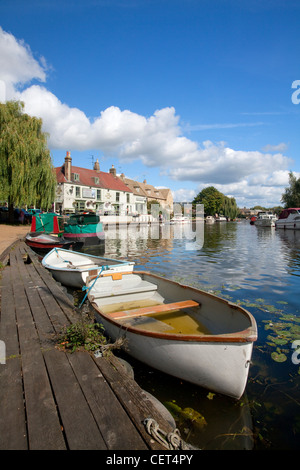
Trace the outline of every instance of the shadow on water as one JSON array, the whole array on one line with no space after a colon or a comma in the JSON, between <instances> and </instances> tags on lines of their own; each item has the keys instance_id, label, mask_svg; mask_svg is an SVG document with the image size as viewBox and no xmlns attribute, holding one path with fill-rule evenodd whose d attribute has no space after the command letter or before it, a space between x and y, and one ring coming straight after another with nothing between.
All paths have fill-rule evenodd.
<instances>
[{"instance_id":1,"label":"shadow on water","mask_svg":"<svg viewBox=\"0 0 300 470\"><path fill-rule=\"evenodd\" d=\"M207 449L298 449L300 444L300 351L300 301L299 297L300 279L300 233L251 226L248 221L234 223L204 224L203 243L199 249L189 249L183 232L175 227L156 226L155 230L149 226L121 227L117 229L106 228L105 253L95 253L110 257L135 261L135 268L152 272L195 287L210 291L224 298L240 304L255 316L258 327L258 339L254 347L248 382L245 394L238 402L171 377L150 368L119 352L133 366L136 382L166 405L172 413L183 438L198 448Z\"/></svg>"}]
</instances>

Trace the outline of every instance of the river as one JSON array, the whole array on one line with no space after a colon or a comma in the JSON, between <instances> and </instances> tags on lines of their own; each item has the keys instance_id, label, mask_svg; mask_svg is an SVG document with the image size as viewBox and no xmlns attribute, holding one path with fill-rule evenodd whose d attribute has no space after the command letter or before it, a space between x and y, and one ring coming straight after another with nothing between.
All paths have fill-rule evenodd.
<instances>
[{"instance_id":1,"label":"river","mask_svg":"<svg viewBox=\"0 0 300 470\"><path fill-rule=\"evenodd\" d=\"M167 225L122 227L118 228L112 227L106 229L105 256L135 261L135 268L152 272L189 285L212 292L229 300L240 304L254 315L258 328L258 338L254 346L247 387L242 399L238 401L216 394L161 373L121 354L133 367L135 379L141 386L172 410L183 439L199 449L248 449L289 450L298 449L300 445L300 245L300 231L281 231L274 228L261 228L250 225L249 221L200 224L200 231L185 232L185 228Z\"/></svg>"}]
</instances>

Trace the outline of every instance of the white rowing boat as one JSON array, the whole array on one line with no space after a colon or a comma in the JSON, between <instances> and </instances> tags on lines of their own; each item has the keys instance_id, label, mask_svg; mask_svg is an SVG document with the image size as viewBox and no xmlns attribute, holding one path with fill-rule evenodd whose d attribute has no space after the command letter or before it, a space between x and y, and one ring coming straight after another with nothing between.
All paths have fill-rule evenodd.
<instances>
[{"instance_id":1,"label":"white rowing boat","mask_svg":"<svg viewBox=\"0 0 300 470\"><path fill-rule=\"evenodd\" d=\"M254 317L244 309L212 294L145 272L123 274L122 279L114 280L112 276L96 279L92 277L87 280L88 298L95 311L96 320L103 325L109 337L114 341L120 337L126 337L126 349L129 354L148 365L168 374L217 392L239 399L242 395L246 386L254 341L257 339L257 327Z\"/></svg>"},{"instance_id":2,"label":"white rowing boat","mask_svg":"<svg viewBox=\"0 0 300 470\"><path fill-rule=\"evenodd\" d=\"M50 271L55 280L66 286L77 288L82 288L85 284L87 276L98 275L103 269L103 276L111 272L115 273L122 272L133 272L134 262L125 261L101 257L96 256L84 253L57 248L53 248L42 260L42 265Z\"/></svg>"}]
</instances>

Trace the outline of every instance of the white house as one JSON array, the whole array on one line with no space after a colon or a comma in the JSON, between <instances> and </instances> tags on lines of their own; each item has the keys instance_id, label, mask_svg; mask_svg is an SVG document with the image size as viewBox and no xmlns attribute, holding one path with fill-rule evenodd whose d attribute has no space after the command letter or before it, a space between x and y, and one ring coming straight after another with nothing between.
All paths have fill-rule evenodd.
<instances>
[{"instance_id":1,"label":"white house","mask_svg":"<svg viewBox=\"0 0 300 470\"><path fill-rule=\"evenodd\" d=\"M98 158L92 170L73 166L70 152L67 152L64 163L61 167L55 168L57 184L55 203L54 211L60 213L66 213L80 211L91 210L104 215L119 215L124 216L136 215L147 216L147 201L156 201L160 203L161 207L171 212L173 209L173 200L171 191L167 188L163 189L158 189L146 182L142 183L126 178L122 173L119 178L116 174L116 170L113 165L108 173L101 171Z\"/></svg>"},{"instance_id":2,"label":"white house","mask_svg":"<svg viewBox=\"0 0 300 470\"><path fill-rule=\"evenodd\" d=\"M72 166L71 152L67 152L64 163L61 167L55 168L57 180L57 186L54 211L62 213L89 210L97 211L101 214L108 213L118 215L126 215L131 213L135 210L135 206L132 192L116 174L116 170L112 167L109 173L100 171L100 166L98 160L95 162L93 170Z\"/></svg>"}]
</instances>

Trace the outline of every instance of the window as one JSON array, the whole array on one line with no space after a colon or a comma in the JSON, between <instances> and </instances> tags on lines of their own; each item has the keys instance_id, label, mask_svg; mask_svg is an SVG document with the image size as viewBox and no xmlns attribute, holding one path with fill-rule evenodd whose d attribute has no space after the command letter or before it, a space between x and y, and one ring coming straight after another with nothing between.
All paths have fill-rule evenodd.
<instances>
[{"instance_id":1,"label":"window","mask_svg":"<svg viewBox=\"0 0 300 470\"><path fill-rule=\"evenodd\" d=\"M81 197L81 191L79 186L76 186L76 197L79 198Z\"/></svg>"},{"instance_id":2,"label":"window","mask_svg":"<svg viewBox=\"0 0 300 470\"><path fill-rule=\"evenodd\" d=\"M97 189L97 200L101 200L101 190Z\"/></svg>"},{"instance_id":3,"label":"window","mask_svg":"<svg viewBox=\"0 0 300 470\"><path fill-rule=\"evenodd\" d=\"M72 176L74 181L79 181L79 174L75 173L73 173Z\"/></svg>"},{"instance_id":4,"label":"window","mask_svg":"<svg viewBox=\"0 0 300 470\"><path fill-rule=\"evenodd\" d=\"M99 177L94 177L95 184L99 184Z\"/></svg>"},{"instance_id":5,"label":"window","mask_svg":"<svg viewBox=\"0 0 300 470\"><path fill-rule=\"evenodd\" d=\"M116 202L119 202L120 200L120 193L118 192L116 192Z\"/></svg>"},{"instance_id":6,"label":"window","mask_svg":"<svg viewBox=\"0 0 300 470\"><path fill-rule=\"evenodd\" d=\"M126 198L127 196L127 203L131 202L130 201L130 194L127 193Z\"/></svg>"}]
</instances>

